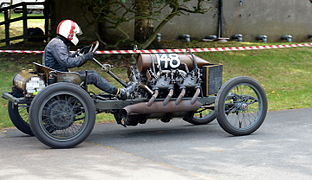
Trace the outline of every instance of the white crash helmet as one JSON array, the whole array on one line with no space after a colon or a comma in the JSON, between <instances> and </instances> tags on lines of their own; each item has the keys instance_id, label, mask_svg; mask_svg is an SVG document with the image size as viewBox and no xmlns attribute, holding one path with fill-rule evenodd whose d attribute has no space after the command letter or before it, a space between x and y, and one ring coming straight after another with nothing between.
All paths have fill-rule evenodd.
<instances>
[{"instance_id":1,"label":"white crash helmet","mask_svg":"<svg viewBox=\"0 0 312 180\"><path fill-rule=\"evenodd\" d=\"M78 44L79 40L77 36L82 35L82 33L81 29L77 23L71 20L64 20L60 22L57 27L56 33L62 36L70 41L76 46Z\"/></svg>"}]
</instances>

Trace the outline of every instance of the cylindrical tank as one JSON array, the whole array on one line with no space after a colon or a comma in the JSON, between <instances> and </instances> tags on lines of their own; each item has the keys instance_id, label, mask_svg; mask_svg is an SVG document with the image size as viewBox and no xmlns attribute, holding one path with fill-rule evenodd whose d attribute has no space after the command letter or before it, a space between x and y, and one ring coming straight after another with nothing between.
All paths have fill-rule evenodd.
<instances>
[{"instance_id":1,"label":"cylindrical tank","mask_svg":"<svg viewBox=\"0 0 312 180\"><path fill-rule=\"evenodd\" d=\"M177 65L184 67L183 66L187 65L188 69L191 70L195 67L193 67L193 63L192 56L189 54L140 54L137 60L137 67L139 71L140 72L145 73L147 69L152 68L154 62L156 68L156 66L160 63L163 67L169 68L173 67L178 68L174 66ZM198 67L201 67L205 65L211 64L207 61L199 57L194 55Z\"/></svg>"},{"instance_id":2,"label":"cylindrical tank","mask_svg":"<svg viewBox=\"0 0 312 180\"><path fill-rule=\"evenodd\" d=\"M16 74L14 78L13 79L13 86L19 89L24 91L26 88L26 84L31 78L32 77L36 77L37 75L33 73L32 74L33 70L31 69L27 70L22 70L20 73Z\"/></svg>"}]
</instances>

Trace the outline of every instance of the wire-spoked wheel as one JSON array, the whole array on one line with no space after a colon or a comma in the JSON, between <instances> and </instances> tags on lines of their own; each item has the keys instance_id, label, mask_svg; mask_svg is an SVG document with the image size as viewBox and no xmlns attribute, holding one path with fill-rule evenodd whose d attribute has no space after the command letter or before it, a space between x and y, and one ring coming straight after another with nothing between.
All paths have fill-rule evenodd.
<instances>
[{"instance_id":1,"label":"wire-spoked wheel","mask_svg":"<svg viewBox=\"0 0 312 180\"><path fill-rule=\"evenodd\" d=\"M8 112L10 119L17 129L26 134L33 136L33 134L29 125L29 115L28 113L29 109L29 105L27 104L15 104L10 101L8 103Z\"/></svg>"},{"instance_id":2,"label":"wire-spoked wheel","mask_svg":"<svg viewBox=\"0 0 312 180\"><path fill-rule=\"evenodd\" d=\"M10 101L8 103L8 113L11 121L15 126L16 128L22 132L31 136L33 136L33 134L29 124L29 108L30 104L27 103L23 104L16 104ZM22 92L19 90L15 88L13 88L11 94L15 97L19 98L24 96Z\"/></svg>"},{"instance_id":3,"label":"wire-spoked wheel","mask_svg":"<svg viewBox=\"0 0 312 180\"><path fill-rule=\"evenodd\" d=\"M194 112L189 112L184 118L184 120L194 125L204 125L209 123L213 121L216 117L216 112L215 112L213 107L209 108L208 108L202 107L204 108L200 108Z\"/></svg>"},{"instance_id":4,"label":"wire-spoked wheel","mask_svg":"<svg viewBox=\"0 0 312 180\"><path fill-rule=\"evenodd\" d=\"M217 118L218 122L223 129L230 134L238 136L251 134L259 128L263 122L266 116L267 110L267 99L264 91L260 84L255 80L251 78L247 77L237 77L230 80L223 85L220 90L217 96L216 102L216 106Z\"/></svg>"},{"instance_id":5,"label":"wire-spoked wheel","mask_svg":"<svg viewBox=\"0 0 312 180\"><path fill-rule=\"evenodd\" d=\"M89 135L94 127L95 119L95 107L93 101L88 94L79 86L69 83L57 83L49 86L37 95L33 100L30 109L30 124L34 134L41 142L53 148L68 148L73 147L84 141Z\"/></svg>"}]
</instances>

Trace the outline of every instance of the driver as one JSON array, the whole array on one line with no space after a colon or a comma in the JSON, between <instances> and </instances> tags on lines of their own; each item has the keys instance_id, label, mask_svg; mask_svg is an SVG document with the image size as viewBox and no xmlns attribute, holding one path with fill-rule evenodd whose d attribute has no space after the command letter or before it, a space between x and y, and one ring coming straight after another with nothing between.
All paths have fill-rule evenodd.
<instances>
[{"instance_id":1,"label":"driver","mask_svg":"<svg viewBox=\"0 0 312 180\"><path fill-rule=\"evenodd\" d=\"M78 67L83 65L87 60L91 60L94 56L94 52L88 52L81 55L77 52L73 53L73 54L69 52L70 46L72 44L76 46L79 41L78 36L82 34L81 30L77 23L71 20L63 20L58 24L56 32L57 36L50 41L45 48L43 58L42 60L44 65L59 71L68 72L68 68ZM134 92L135 84L130 85L126 88L116 88L96 72L88 69L86 77L86 71L78 72L83 80L88 84L93 84L98 88L108 93L116 95L119 99L126 99L133 90ZM81 50L87 52L90 48L86 47Z\"/></svg>"}]
</instances>

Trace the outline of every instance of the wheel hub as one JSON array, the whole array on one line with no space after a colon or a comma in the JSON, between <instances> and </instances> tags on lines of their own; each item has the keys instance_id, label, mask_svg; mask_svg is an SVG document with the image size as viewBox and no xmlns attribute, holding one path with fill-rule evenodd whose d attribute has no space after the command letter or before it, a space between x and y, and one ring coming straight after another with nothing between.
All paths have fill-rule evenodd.
<instances>
[{"instance_id":1,"label":"wheel hub","mask_svg":"<svg viewBox=\"0 0 312 180\"><path fill-rule=\"evenodd\" d=\"M69 127L74 121L75 114L73 110L73 107L65 101L63 100L56 100L58 101L54 101L51 105L50 117L50 121L54 127L58 130L65 129Z\"/></svg>"},{"instance_id":2,"label":"wheel hub","mask_svg":"<svg viewBox=\"0 0 312 180\"><path fill-rule=\"evenodd\" d=\"M248 111L248 104L244 102L239 102L235 104L236 107L238 111Z\"/></svg>"},{"instance_id":3,"label":"wheel hub","mask_svg":"<svg viewBox=\"0 0 312 180\"><path fill-rule=\"evenodd\" d=\"M248 109L248 104L246 103L242 103L241 108L243 111L247 111Z\"/></svg>"}]
</instances>

